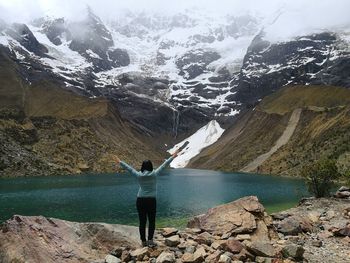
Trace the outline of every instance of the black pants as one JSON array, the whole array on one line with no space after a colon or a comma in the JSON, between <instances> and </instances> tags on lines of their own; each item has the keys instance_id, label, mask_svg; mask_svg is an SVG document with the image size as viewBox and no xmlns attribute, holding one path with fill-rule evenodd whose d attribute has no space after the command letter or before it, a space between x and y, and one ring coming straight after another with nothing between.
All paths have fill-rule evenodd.
<instances>
[{"instance_id":1,"label":"black pants","mask_svg":"<svg viewBox=\"0 0 350 263\"><path fill-rule=\"evenodd\" d=\"M136 203L138 213L139 217L139 227L140 237L142 241L146 241L146 234L145 236L147 217L148 217L149 224L148 231L148 240L152 240L154 234L155 228L156 206L156 198L152 197L138 197Z\"/></svg>"}]
</instances>

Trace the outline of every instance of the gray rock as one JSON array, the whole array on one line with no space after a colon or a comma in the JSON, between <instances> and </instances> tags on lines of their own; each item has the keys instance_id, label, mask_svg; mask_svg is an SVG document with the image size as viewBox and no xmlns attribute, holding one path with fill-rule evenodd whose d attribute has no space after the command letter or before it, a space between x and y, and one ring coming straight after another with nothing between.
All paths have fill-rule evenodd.
<instances>
[{"instance_id":1,"label":"gray rock","mask_svg":"<svg viewBox=\"0 0 350 263\"><path fill-rule=\"evenodd\" d=\"M341 186L338 190L340 192L346 191L350 191L350 188L345 186Z\"/></svg>"},{"instance_id":2,"label":"gray rock","mask_svg":"<svg viewBox=\"0 0 350 263\"><path fill-rule=\"evenodd\" d=\"M231 258L225 254L222 254L219 259L219 263L231 263Z\"/></svg>"},{"instance_id":3,"label":"gray rock","mask_svg":"<svg viewBox=\"0 0 350 263\"><path fill-rule=\"evenodd\" d=\"M274 248L270 243L258 241L254 241L248 246L247 247L250 252L258 256L267 257L274 257L276 253Z\"/></svg>"},{"instance_id":4,"label":"gray rock","mask_svg":"<svg viewBox=\"0 0 350 263\"><path fill-rule=\"evenodd\" d=\"M161 253L158 257L156 261L156 263L171 263L175 262L175 257L173 253L164 251L164 252Z\"/></svg>"},{"instance_id":5,"label":"gray rock","mask_svg":"<svg viewBox=\"0 0 350 263\"><path fill-rule=\"evenodd\" d=\"M303 258L304 251L305 251L303 247L298 245L293 244L289 244L282 249L282 253L284 257L291 257L295 259L299 260Z\"/></svg>"},{"instance_id":6,"label":"gray rock","mask_svg":"<svg viewBox=\"0 0 350 263\"><path fill-rule=\"evenodd\" d=\"M175 247L180 244L180 239L179 235L175 235L173 236L172 236L168 238L165 239L165 243L166 245L171 247Z\"/></svg>"},{"instance_id":7,"label":"gray rock","mask_svg":"<svg viewBox=\"0 0 350 263\"><path fill-rule=\"evenodd\" d=\"M297 234L302 232L302 230L299 222L293 218L291 217L290 217L283 220L277 224L277 231L280 232L285 235L297 235Z\"/></svg>"},{"instance_id":8,"label":"gray rock","mask_svg":"<svg viewBox=\"0 0 350 263\"><path fill-rule=\"evenodd\" d=\"M195 251L195 247L193 246L189 246L185 248L185 252L193 254Z\"/></svg>"},{"instance_id":9,"label":"gray rock","mask_svg":"<svg viewBox=\"0 0 350 263\"><path fill-rule=\"evenodd\" d=\"M105 263L120 263L121 261L120 259L112 255L107 255L105 258Z\"/></svg>"}]
</instances>

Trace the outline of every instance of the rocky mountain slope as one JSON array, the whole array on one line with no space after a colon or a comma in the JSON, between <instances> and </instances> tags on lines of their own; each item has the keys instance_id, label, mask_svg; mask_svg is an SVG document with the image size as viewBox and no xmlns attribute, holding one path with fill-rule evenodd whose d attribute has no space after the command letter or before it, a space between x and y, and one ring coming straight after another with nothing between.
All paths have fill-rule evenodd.
<instances>
[{"instance_id":1,"label":"rocky mountain slope","mask_svg":"<svg viewBox=\"0 0 350 263\"><path fill-rule=\"evenodd\" d=\"M197 167L230 171L244 170L253 172L289 175L298 175L304 165L321 158L336 158L340 167L349 163L350 119L350 90L344 88L325 86L291 86L283 89L276 93L265 98L252 110L243 115L234 125L225 132L219 141L204 150L189 163L190 167ZM260 163L251 169L246 168L253 161L261 158L274 148L288 127L288 123L292 114L297 109L301 109L300 116L288 140Z\"/></svg>"},{"instance_id":2,"label":"rocky mountain slope","mask_svg":"<svg viewBox=\"0 0 350 263\"><path fill-rule=\"evenodd\" d=\"M167 120L163 122L162 130L173 135L192 132L218 116L233 116L272 92L287 84L323 84L349 87L350 83L347 73L349 62L349 37L346 27L324 32L313 32L304 36L297 36L279 41L270 38L268 28L278 23L283 14L279 14L271 23L260 17L248 15L218 17L200 10L190 10L172 15L130 12L119 13L115 20L103 21L88 7L85 20L77 21L70 21L63 18L52 18L48 17L37 19L28 24L11 24L1 23L0 44L8 48L15 61L22 66L21 70L29 82L34 76L26 73L30 67L35 67L38 75L41 71L51 72L55 78L68 88L91 97L104 96L111 98L117 102L122 116L153 133L160 133L156 124L159 119L158 112L164 112ZM137 112L132 109L131 104L141 104ZM192 126L188 127L188 121L192 121Z\"/></svg>"},{"instance_id":3,"label":"rocky mountain slope","mask_svg":"<svg viewBox=\"0 0 350 263\"><path fill-rule=\"evenodd\" d=\"M4 51L0 50L0 135L1 147L0 176L32 176L58 174L68 174L92 171L115 171L111 157L113 153L118 154L122 158L136 165L136 160L151 158L158 163L162 161L162 156L150 142L148 137L138 132L136 128L128 122L122 119L116 107L105 99L90 99L65 90L52 80L39 80L28 85L20 75L18 65L11 60Z\"/></svg>"},{"instance_id":4,"label":"rocky mountain slope","mask_svg":"<svg viewBox=\"0 0 350 263\"><path fill-rule=\"evenodd\" d=\"M56 86L98 101L102 98L108 98L110 107L118 109L118 114L140 134L160 150L171 147L215 120L225 129L234 123L238 127L248 120L272 127L266 134L252 135L254 140L242 139L243 145L252 147L252 152L234 165L227 165L234 169L240 169L250 161L267 151L280 135L289 119L278 114L273 117L259 116L247 117L260 100L287 85L333 85L350 88L349 70L350 56L349 31L347 25L337 28L308 31L304 34L277 40L271 36L271 28L281 22L284 12L269 18L249 15L230 15L219 17L201 10L189 10L171 15L163 15L155 13L121 12L113 19L106 20L97 16L92 9L87 8L85 18L73 21L63 18L46 17L37 19L25 24L0 22L0 49L7 62L15 64L18 81L30 89L38 83L52 83ZM2 106L20 107L19 103L13 101L12 96L19 95L17 90L6 89ZM32 95L32 107L40 107L40 99L35 100ZM233 138L238 135L240 129L232 128L227 133L233 133ZM12 83L11 74L5 76L2 81ZM255 147L257 140L260 145Z\"/></svg>"}]
</instances>

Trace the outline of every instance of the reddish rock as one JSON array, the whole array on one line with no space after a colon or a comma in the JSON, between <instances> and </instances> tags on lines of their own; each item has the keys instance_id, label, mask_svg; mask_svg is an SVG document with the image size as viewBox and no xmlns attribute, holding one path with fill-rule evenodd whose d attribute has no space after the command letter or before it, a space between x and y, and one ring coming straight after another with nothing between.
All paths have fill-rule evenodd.
<instances>
[{"instance_id":1,"label":"reddish rock","mask_svg":"<svg viewBox=\"0 0 350 263\"><path fill-rule=\"evenodd\" d=\"M234 254L237 254L241 252L241 251L244 247L242 243L240 241L232 239L230 239L226 241L224 245L224 250L231 252Z\"/></svg>"},{"instance_id":2,"label":"reddish rock","mask_svg":"<svg viewBox=\"0 0 350 263\"><path fill-rule=\"evenodd\" d=\"M343 228L342 228L338 230L334 231L334 234L337 236L346 236L350 237L350 227L348 226Z\"/></svg>"},{"instance_id":3,"label":"reddish rock","mask_svg":"<svg viewBox=\"0 0 350 263\"><path fill-rule=\"evenodd\" d=\"M173 228L163 228L162 231L162 235L165 237L167 237L177 234L178 230L179 229Z\"/></svg>"}]
</instances>

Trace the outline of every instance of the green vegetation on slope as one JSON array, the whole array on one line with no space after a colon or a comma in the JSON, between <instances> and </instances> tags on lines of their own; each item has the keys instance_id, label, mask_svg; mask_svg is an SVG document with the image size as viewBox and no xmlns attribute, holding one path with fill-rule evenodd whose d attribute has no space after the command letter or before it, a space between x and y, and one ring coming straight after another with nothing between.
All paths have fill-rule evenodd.
<instances>
[{"instance_id":1,"label":"green vegetation on slope","mask_svg":"<svg viewBox=\"0 0 350 263\"><path fill-rule=\"evenodd\" d=\"M232 127L227 130L219 141L204 150L190 162L190 167L236 171L242 168L261 154L268 152L285 129L291 113L294 109L302 108L301 116L296 128L290 140L261 165L256 172L292 176L300 176L300 172L303 166L324 158L337 159L337 165L345 168L350 162L350 90L345 88L325 86L291 86L283 89L263 99L256 109L241 117Z\"/></svg>"},{"instance_id":2,"label":"green vegetation on slope","mask_svg":"<svg viewBox=\"0 0 350 263\"><path fill-rule=\"evenodd\" d=\"M259 108L265 112L270 113L284 114L292 111L298 108L309 108L316 111L322 111L328 108L338 107L348 105L350 105L350 90L345 88L340 87L328 86L319 86L312 85L308 86L290 86L286 87L267 97L263 99L259 105Z\"/></svg>"}]
</instances>

